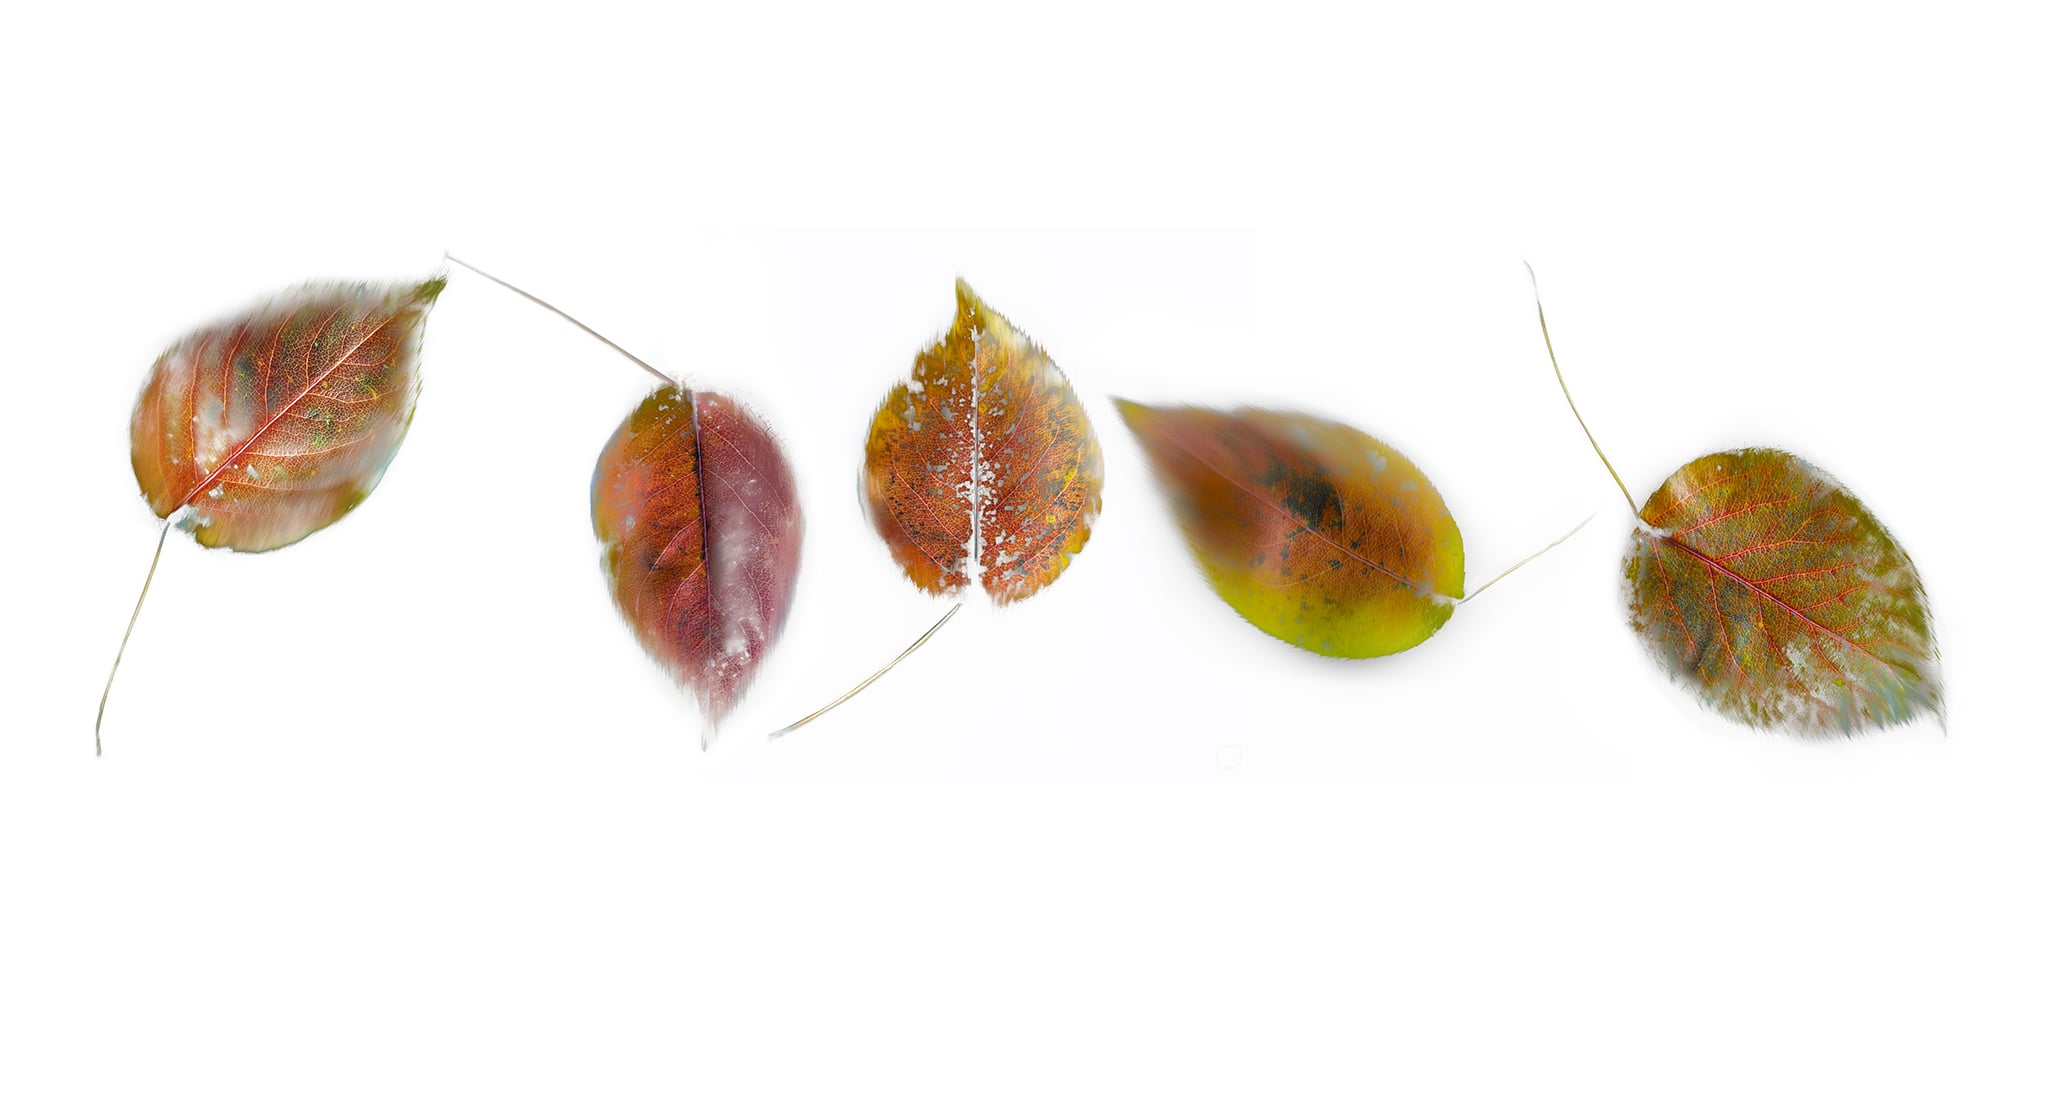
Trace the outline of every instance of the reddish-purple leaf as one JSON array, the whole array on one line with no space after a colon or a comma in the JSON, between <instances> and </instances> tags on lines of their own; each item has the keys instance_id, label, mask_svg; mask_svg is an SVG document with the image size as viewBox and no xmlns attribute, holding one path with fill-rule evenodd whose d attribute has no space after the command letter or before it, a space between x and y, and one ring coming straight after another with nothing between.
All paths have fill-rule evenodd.
<instances>
[{"instance_id":1,"label":"reddish-purple leaf","mask_svg":"<svg viewBox=\"0 0 2048 1108\"><path fill-rule=\"evenodd\" d=\"M802 528L792 472L771 432L744 408L716 393L670 387L659 387L629 415L600 455L592 480L592 523L602 546L601 561L614 601L645 649L700 701L714 728L736 705L784 626L799 564Z\"/></svg>"}]
</instances>

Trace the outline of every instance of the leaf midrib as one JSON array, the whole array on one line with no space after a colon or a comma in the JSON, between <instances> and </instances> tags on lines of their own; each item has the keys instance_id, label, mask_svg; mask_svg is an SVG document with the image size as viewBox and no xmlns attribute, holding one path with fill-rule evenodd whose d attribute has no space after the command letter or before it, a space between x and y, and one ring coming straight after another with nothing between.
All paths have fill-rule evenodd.
<instances>
[{"instance_id":1,"label":"leaf midrib","mask_svg":"<svg viewBox=\"0 0 2048 1108\"><path fill-rule=\"evenodd\" d=\"M390 314L317 375L310 375L307 383L289 403L282 406L242 443L238 446L181 500L170 512L176 512L190 505L194 499L210 487L280 421L296 408L358 350L389 327L406 308L402 308Z\"/></svg>"},{"instance_id":2,"label":"leaf midrib","mask_svg":"<svg viewBox=\"0 0 2048 1108\"><path fill-rule=\"evenodd\" d=\"M1807 626L1855 650L1897 674L1901 672L1899 667L1841 633L1818 622L1773 593L1707 554L1676 538L1663 535L1652 535L1653 539L1670 544L1716 571L1732 579L1765 598Z\"/></svg>"}]
</instances>

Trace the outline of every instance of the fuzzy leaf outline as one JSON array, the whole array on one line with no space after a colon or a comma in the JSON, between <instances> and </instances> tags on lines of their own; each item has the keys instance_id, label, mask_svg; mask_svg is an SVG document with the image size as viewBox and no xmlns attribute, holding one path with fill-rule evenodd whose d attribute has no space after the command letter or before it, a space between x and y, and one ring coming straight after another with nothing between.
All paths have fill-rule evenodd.
<instances>
[{"instance_id":1,"label":"fuzzy leaf outline","mask_svg":"<svg viewBox=\"0 0 2048 1108\"><path fill-rule=\"evenodd\" d=\"M1296 412L1149 406L1118 398L1118 410L1146 452L1197 563L1217 595L1258 629L1304 650L1333 657L1366 658L1401 652L1428 639L1447 622L1464 590L1464 550L1460 532L1437 490L1409 459L1383 442L1348 425Z\"/></svg>"},{"instance_id":2,"label":"fuzzy leaf outline","mask_svg":"<svg viewBox=\"0 0 2048 1108\"><path fill-rule=\"evenodd\" d=\"M1808 735L1841 734L1906 722L1919 710L1942 713L1936 650L1923 586L1910 558L1873 514L1832 476L1783 451L1754 448L1706 455L1684 466L1644 503L1624 564L1631 625L1665 667L1720 713L1760 729L1782 726Z\"/></svg>"},{"instance_id":3,"label":"fuzzy leaf outline","mask_svg":"<svg viewBox=\"0 0 2048 1108\"><path fill-rule=\"evenodd\" d=\"M597 459L591 486L592 525L601 546L600 563L615 605L645 650L698 699L713 730L737 704L786 624L800 561L803 528L792 471L770 431L747 409L716 393L660 386L629 414Z\"/></svg>"},{"instance_id":4,"label":"fuzzy leaf outline","mask_svg":"<svg viewBox=\"0 0 2048 1108\"><path fill-rule=\"evenodd\" d=\"M200 544L258 553L288 545L342 518L370 494L404 439L419 393L419 348L425 316L447 282L439 276L414 286L309 285L294 289L241 316L191 333L156 361L131 418L131 460L145 496L160 519L190 506L189 528Z\"/></svg>"},{"instance_id":5,"label":"fuzzy leaf outline","mask_svg":"<svg viewBox=\"0 0 2048 1108\"><path fill-rule=\"evenodd\" d=\"M448 259L572 325L662 382L622 422L592 468L591 523L601 546L600 565L615 607L646 651L683 688L698 699L708 721L700 743L708 750L711 735L740 698L784 628L801 555L802 521L788 460L768 428L742 405L716 393L693 390L553 303L450 254ZM713 558L713 536L721 534L725 550ZM655 602L663 608L658 617L648 613ZM686 617L677 621L678 599ZM717 483L707 493L706 475ZM674 430L687 417L687 430Z\"/></svg>"},{"instance_id":6,"label":"fuzzy leaf outline","mask_svg":"<svg viewBox=\"0 0 2048 1108\"><path fill-rule=\"evenodd\" d=\"M157 570L176 513L206 499L185 521L200 544L257 553L290 545L346 516L373 491L406 435L419 392L419 360L425 317L447 282L438 275L414 286L327 283L302 285L225 322L198 329L172 345L152 366L131 416L131 463L144 495L164 525L105 685L94 723L95 755L103 754L102 727L111 689ZM267 474L253 459L259 455L273 463Z\"/></svg>"},{"instance_id":7,"label":"fuzzy leaf outline","mask_svg":"<svg viewBox=\"0 0 2048 1108\"><path fill-rule=\"evenodd\" d=\"M1669 675L1722 715L1760 729L1781 728L1808 735L1849 736L1868 728L1904 724L1924 709L1946 724L1931 613L1918 572L1900 544L1870 511L1836 479L1789 452L1759 447L1706 455L1678 469L1640 509L1580 415L1558 366L1539 292L1535 303L1547 353L1569 407L1635 515L1637 526L1622 566L1631 627ZM1728 563L1769 555L1740 569Z\"/></svg>"}]
</instances>

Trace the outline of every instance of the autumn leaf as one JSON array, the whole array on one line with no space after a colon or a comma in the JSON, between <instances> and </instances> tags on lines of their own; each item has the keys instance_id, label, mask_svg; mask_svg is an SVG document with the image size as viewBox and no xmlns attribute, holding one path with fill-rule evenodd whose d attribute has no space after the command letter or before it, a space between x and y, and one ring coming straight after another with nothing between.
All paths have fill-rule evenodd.
<instances>
[{"instance_id":1,"label":"autumn leaf","mask_svg":"<svg viewBox=\"0 0 2048 1108\"><path fill-rule=\"evenodd\" d=\"M1245 409L1227 412L1194 407L1153 407L1118 399L1119 411L1145 451L1195 557L1216 594L1255 626L1276 638L1319 654L1352 659L1405 651L1430 637L1448 621L1464 587L1464 551L1459 529L1434 486L1409 459L1381 441L1346 425L1298 413Z\"/></svg>"},{"instance_id":2,"label":"autumn leaf","mask_svg":"<svg viewBox=\"0 0 2048 1108\"><path fill-rule=\"evenodd\" d=\"M1631 623L1664 666L1723 714L1756 727L1786 726L1804 732L1843 732L1907 721L1917 709L1941 710L1934 642L1924 591L1912 562L1878 520L1839 482L1791 454L1769 449L1747 449L1704 456L1682 467L1644 504L1623 565Z\"/></svg>"},{"instance_id":3,"label":"autumn leaf","mask_svg":"<svg viewBox=\"0 0 2048 1108\"><path fill-rule=\"evenodd\" d=\"M195 332L175 344L155 362L130 422L132 463L139 483L157 517L193 508L183 522L201 545L255 553L286 546L343 517L370 494L405 436L419 391L418 354L425 317L446 281L437 278L416 286L311 285L288 292L253 312Z\"/></svg>"},{"instance_id":4,"label":"autumn leaf","mask_svg":"<svg viewBox=\"0 0 2048 1108\"><path fill-rule=\"evenodd\" d=\"M872 524L903 573L916 587L936 597L954 596L978 585L998 607L1023 600L1054 582L1083 547L1101 505L1102 459L1091 425L1067 379L1045 351L985 304L963 280L956 282L956 314L949 330L915 358L910 376L890 390L871 420L862 475L863 503ZM914 651L959 610L957 602L931 629L880 671L826 706L774 734L784 734L809 722L857 693Z\"/></svg>"},{"instance_id":5,"label":"autumn leaf","mask_svg":"<svg viewBox=\"0 0 2048 1108\"><path fill-rule=\"evenodd\" d=\"M745 409L720 394L671 386L656 389L626 418L600 455L592 480L592 523L602 547L601 563L614 601L645 650L698 698L713 728L728 714L748 687L786 622L801 552L802 525L792 472L771 433Z\"/></svg>"},{"instance_id":6,"label":"autumn leaf","mask_svg":"<svg viewBox=\"0 0 2048 1108\"><path fill-rule=\"evenodd\" d=\"M1840 482L1792 453L1756 447L1703 455L1674 472L1639 509L1596 441L1593 447L1628 501L1637 523L1623 558L1624 594L1631 626L1666 673L1719 713L1753 727L1836 736L1910 721L1921 712L1943 714L1937 652L1927 597L1911 558L1878 519ZM1560 386L1589 441L1594 441L1562 381L1539 300L1539 321Z\"/></svg>"},{"instance_id":7,"label":"autumn leaf","mask_svg":"<svg viewBox=\"0 0 2048 1108\"><path fill-rule=\"evenodd\" d=\"M911 375L889 393L871 421L866 450L864 493L870 520L911 583L934 596L955 595L976 579L997 605L1029 597L1055 580L1085 543L1101 502L1102 460L1091 426L1067 379L1044 351L986 306L963 280L956 283L956 315L950 330L915 359Z\"/></svg>"},{"instance_id":8,"label":"autumn leaf","mask_svg":"<svg viewBox=\"0 0 2048 1108\"><path fill-rule=\"evenodd\" d=\"M592 525L601 548L600 561L614 603L642 646L702 707L708 722L704 743L740 700L780 635L788 616L801 556L802 523L792 470L771 431L741 405L717 393L689 389L561 309L453 256L449 260L521 296L582 330L663 382L628 414L599 455L591 483Z\"/></svg>"},{"instance_id":9,"label":"autumn leaf","mask_svg":"<svg viewBox=\"0 0 2048 1108\"><path fill-rule=\"evenodd\" d=\"M139 485L155 514L166 521L157 548L158 559L172 521L181 524L202 545L256 553L290 545L345 516L372 492L405 436L419 391L419 353L425 318L446 282L438 277L416 285L316 284L291 290L252 311L187 335L156 360L131 417L131 460ZM116 672L157 566L155 558L113 666ZM111 671L95 725L96 748L113 677Z\"/></svg>"}]
</instances>

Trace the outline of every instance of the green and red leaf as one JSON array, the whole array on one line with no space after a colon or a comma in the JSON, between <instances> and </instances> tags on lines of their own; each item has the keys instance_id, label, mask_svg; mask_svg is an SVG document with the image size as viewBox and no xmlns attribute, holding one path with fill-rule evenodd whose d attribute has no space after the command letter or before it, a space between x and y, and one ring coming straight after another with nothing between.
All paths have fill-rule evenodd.
<instances>
[{"instance_id":1,"label":"green and red leaf","mask_svg":"<svg viewBox=\"0 0 2048 1108\"><path fill-rule=\"evenodd\" d=\"M1937 654L1925 591L1911 559L1883 525L1842 484L1792 454L1767 448L1708 454L1681 468L1644 504L1623 567L1630 622L1664 668L1718 712L1753 726L1838 735L1905 722L1921 711L1942 712Z\"/></svg>"},{"instance_id":2,"label":"green and red leaf","mask_svg":"<svg viewBox=\"0 0 2048 1108\"><path fill-rule=\"evenodd\" d=\"M1559 366L1539 296L1537 318L1559 387L1595 452L1637 516L1623 563L1624 592L1631 626L1667 673L1717 712L1754 727L1840 735L1907 722L1924 711L1941 718L1944 709L1931 612L1917 569L1898 542L1870 511L1836 479L1789 452L1755 447L1705 455L1681 467L1639 508L1577 409Z\"/></svg>"}]
</instances>

